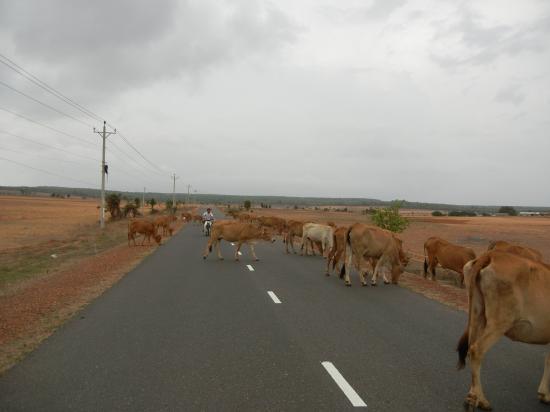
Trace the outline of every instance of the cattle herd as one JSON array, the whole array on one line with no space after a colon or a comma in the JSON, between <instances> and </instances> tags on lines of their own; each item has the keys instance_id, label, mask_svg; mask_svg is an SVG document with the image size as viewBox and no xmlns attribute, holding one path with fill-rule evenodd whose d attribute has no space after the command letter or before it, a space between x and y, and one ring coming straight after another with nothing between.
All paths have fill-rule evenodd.
<instances>
[{"instance_id":1,"label":"cattle herd","mask_svg":"<svg viewBox=\"0 0 550 412\"><path fill-rule=\"evenodd\" d=\"M490 404L483 393L480 377L481 361L489 349L504 335L515 341L536 344L550 344L550 265L543 262L541 253L534 249L502 241L491 242L486 252L477 257L472 249L456 245L437 237L431 237L424 243L424 277L430 276L435 281L437 265L457 272L461 284L466 287L469 299L469 313L467 327L456 348L459 356L458 368L464 368L467 356L471 364L471 386L466 398L466 404L473 408L490 409ZM378 277L382 276L385 283L397 283L409 261L400 238L392 232L362 223L356 223L350 226L338 227L332 222L323 224L249 214L238 211L227 210L234 220L219 220L214 223L203 256L204 260L216 246L218 258L223 259L220 250L220 240L235 243L235 259L239 260L241 246L248 243L253 259L258 260L253 246L258 241L275 241L276 236L282 236L285 253L296 252L295 241L300 240L300 254L315 254L315 250L326 259L326 276L336 271L347 286L351 286L350 271L355 269L363 286L367 285L366 274L372 271L371 284L376 286ZM145 235L143 241L152 237L160 244L160 237L156 230L161 227L165 233L170 233L170 222L176 218L166 216L158 222L134 221L129 224L128 241L133 240L135 245L135 234L139 233ZM545 359L543 376L538 391L538 397L541 402L550 403L550 352ZM201 216L183 212L182 219L188 222L202 222Z\"/></svg>"}]
</instances>

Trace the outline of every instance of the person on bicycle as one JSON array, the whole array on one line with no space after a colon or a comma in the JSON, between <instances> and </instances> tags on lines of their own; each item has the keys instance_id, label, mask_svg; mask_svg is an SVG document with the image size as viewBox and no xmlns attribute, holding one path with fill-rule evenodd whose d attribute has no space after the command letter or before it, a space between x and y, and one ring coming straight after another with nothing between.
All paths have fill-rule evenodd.
<instances>
[{"instance_id":1,"label":"person on bicycle","mask_svg":"<svg viewBox=\"0 0 550 412\"><path fill-rule=\"evenodd\" d=\"M203 226L203 230L206 234L207 230L207 225L209 225L211 226L215 220L215 218L212 212L211 208L207 208L206 213L205 211L202 215Z\"/></svg>"}]
</instances>

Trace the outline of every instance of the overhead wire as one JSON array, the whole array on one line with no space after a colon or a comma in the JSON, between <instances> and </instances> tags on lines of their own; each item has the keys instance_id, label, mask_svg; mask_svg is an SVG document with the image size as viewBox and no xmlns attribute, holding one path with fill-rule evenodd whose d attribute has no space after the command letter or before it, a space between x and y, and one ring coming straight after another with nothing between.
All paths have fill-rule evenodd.
<instances>
[{"instance_id":1,"label":"overhead wire","mask_svg":"<svg viewBox=\"0 0 550 412\"><path fill-rule=\"evenodd\" d=\"M71 180L79 183L83 183L87 185L93 186L97 185L86 181L84 181L79 179L75 179L71 177L64 176L50 171L34 167L23 163L2 157L0 157L0 160L3 160L9 162L37 171L65 179Z\"/></svg>"},{"instance_id":2,"label":"overhead wire","mask_svg":"<svg viewBox=\"0 0 550 412\"><path fill-rule=\"evenodd\" d=\"M43 81L4 55L0 53L0 62L23 77L37 86L48 92L92 119L99 121L103 120L100 116L65 95ZM139 163L121 148L113 144L116 148L128 158L132 160L137 166L136 171L143 169L154 173L160 176L165 175L165 172L149 159L130 142L128 138L118 131L117 133L128 146L148 165L146 169L144 164ZM69 137L74 138L87 144L92 146L92 143L73 135L39 122L20 114L4 108L0 107L0 109L31 122ZM85 125L91 127L89 124L30 96L0 81L2 85L46 107ZM114 128L111 124L106 123L109 127Z\"/></svg>"},{"instance_id":3,"label":"overhead wire","mask_svg":"<svg viewBox=\"0 0 550 412\"><path fill-rule=\"evenodd\" d=\"M19 90L4 82L0 80L0 84L5 87L43 106L63 116L65 116L90 128L94 126L81 120L69 114L57 109L54 107L35 98Z\"/></svg>"},{"instance_id":4,"label":"overhead wire","mask_svg":"<svg viewBox=\"0 0 550 412\"><path fill-rule=\"evenodd\" d=\"M0 110L4 111L13 115L21 118L29 122L33 123L61 134L66 136L80 141L86 144L91 146L96 147L94 144L89 141L79 137L72 134L67 133L48 125L42 123L20 114L5 108L1 107L0 106Z\"/></svg>"},{"instance_id":5,"label":"overhead wire","mask_svg":"<svg viewBox=\"0 0 550 412\"><path fill-rule=\"evenodd\" d=\"M101 121L102 118L90 110L86 108L57 90L29 72L13 61L4 55L0 53L0 63L2 63L6 66L36 85L55 96L59 99L70 105L96 121Z\"/></svg>"}]
</instances>

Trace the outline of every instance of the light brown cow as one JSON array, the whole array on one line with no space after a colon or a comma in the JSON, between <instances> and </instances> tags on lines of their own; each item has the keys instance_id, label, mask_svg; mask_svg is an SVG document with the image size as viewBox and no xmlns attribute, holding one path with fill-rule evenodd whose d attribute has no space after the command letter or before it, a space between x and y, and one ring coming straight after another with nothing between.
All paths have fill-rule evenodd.
<instances>
[{"instance_id":1,"label":"light brown cow","mask_svg":"<svg viewBox=\"0 0 550 412\"><path fill-rule=\"evenodd\" d=\"M390 271L391 275L391 283L397 284L400 276L404 270L404 266L408 261L402 250L402 241L391 232L377 227L371 226L361 223L355 223L348 230L345 236L346 244L344 262L341 271L341 276L345 276L345 282L346 286L352 286L349 275L353 261L359 274L360 280L363 286L367 285L365 277L367 263L370 258L374 264L373 277L371 283L374 287L380 271ZM390 282L384 272L384 280L386 284Z\"/></svg>"},{"instance_id":2,"label":"light brown cow","mask_svg":"<svg viewBox=\"0 0 550 412\"><path fill-rule=\"evenodd\" d=\"M172 222L176 221L177 219L175 215L169 215L159 216L155 218L153 222L157 230L162 227L162 235L165 236L172 233L173 231L170 226Z\"/></svg>"},{"instance_id":3,"label":"light brown cow","mask_svg":"<svg viewBox=\"0 0 550 412\"><path fill-rule=\"evenodd\" d=\"M286 220L278 217L259 216L255 220L261 225L270 228L277 234L281 235L285 232L287 224Z\"/></svg>"},{"instance_id":4,"label":"light brown cow","mask_svg":"<svg viewBox=\"0 0 550 412\"><path fill-rule=\"evenodd\" d=\"M152 236L157 243L157 244L161 245L161 235L157 234L157 229L153 222L146 220L130 220L128 224L128 245L130 246L131 239L136 247L136 242L135 240L136 234L143 234L143 239L141 244L143 246L146 239L150 244Z\"/></svg>"},{"instance_id":5,"label":"light brown cow","mask_svg":"<svg viewBox=\"0 0 550 412\"><path fill-rule=\"evenodd\" d=\"M337 265L340 261L343 256L345 251L346 241L345 237L349 227L339 227L334 230L333 245L332 249L329 252L327 259L327 276L330 275L329 267L332 262L332 270L334 271Z\"/></svg>"},{"instance_id":6,"label":"light brown cow","mask_svg":"<svg viewBox=\"0 0 550 412\"><path fill-rule=\"evenodd\" d=\"M465 264L476 257L475 252L469 248L456 245L438 237L431 237L425 241L424 247L425 256L424 265L424 277L426 278L429 272L431 272L433 281L436 277L436 267L438 263L445 269L453 270L459 274L460 285L464 285L464 276L463 269Z\"/></svg>"},{"instance_id":7,"label":"light brown cow","mask_svg":"<svg viewBox=\"0 0 550 412\"><path fill-rule=\"evenodd\" d=\"M250 248L251 253L254 260L259 260L256 255L254 249L254 244L260 240L275 242L275 239L270 229L249 223L230 221L217 222L212 226L210 238L207 244L203 257L204 260L212 250L213 246L217 246L218 259L223 259L220 249L220 240L224 240L237 243L235 254L235 260L239 261L239 253L240 249L243 244L248 244Z\"/></svg>"},{"instance_id":8,"label":"light brown cow","mask_svg":"<svg viewBox=\"0 0 550 412\"><path fill-rule=\"evenodd\" d=\"M498 250L503 251L521 256L538 261L543 261L542 255L539 251L535 249L514 244L505 241L499 240L501 241L495 241L490 243L488 247L488 251L494 250Z\"/></svg>"},{"instance_id":9,"label":"light brown cow","mask_svg":"<svg viewBox=\"0 0 550 412\"><path fill-rule=\"evenodd\" d=\"M289 251L289 243L291 247L294 254L296 252L294 245L294 238L297 237L302 238L303 232L303 226L304 222L300 221L292 220L288 220L286 227L286 233L284 237L285 248L288 255Z\"/></svg>"},{"instance_id":10,"label":"light brown cow","mask_svg":"<svg viewBox=\"0 0 550 412\"><path fill-rule=\"evenodd\" d=\"M514 341L536 344L550 344L550 265L498 250L487 252L475 260L471 266L469 288L469 315L467 329L459 341L457 348L459 359L458 368L462 369L465 365L466 357L469 356L471 367L472 383L465 401L472 406L487 410L491 407L483 392L480 377L481 362L489 349L504 335ZM550 404L550 353L546 356L543 376L538 389L539 400Z\"/></svg>"}]
</instances>

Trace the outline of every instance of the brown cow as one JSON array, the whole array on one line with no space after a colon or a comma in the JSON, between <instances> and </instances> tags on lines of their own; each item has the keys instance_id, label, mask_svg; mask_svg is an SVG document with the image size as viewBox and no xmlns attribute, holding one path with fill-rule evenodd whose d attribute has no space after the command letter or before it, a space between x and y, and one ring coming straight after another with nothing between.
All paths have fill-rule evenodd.
<instances>
[{"instance_id":1,"label":"brown cow","mask_svg":"<svg viewBox=\"0 0 550 412\"><path fill-rule=\"evenodd\" d=\"M168 234L172 235L171 234L172 231L170 226L172 222L176 221L177 219L175 215L171 215L160 216L156 217L153 222L158 231L158 228L162 227L162 235L166 236Z\"/></svg>"},{"instance_id":2,"label":"brown cow","mask_svg":"<svg viewBox=\"0 0 550 412\"><path fill-rule=\"evenodd\" d=\"M528 258L533 260L543 262L542 255L539 251L535 249L514 244L504 241L500 240L491 242L488 247L488 251L494 250L498 250L514 254Z\"/></svg>"},{"instance_id":3,"label":"brown cow","mask_svg":"<svg viewBox=\"0 0 550 412\"><path fill-rule=\"evenodd\" d=\"M339 227L334 230L333 245L332 249L329 252L327 260L327 276L330 275L328 268L332 262L332 270L334 271L336 267L343 255L345 251L346 240L345 236L349 228L350 227Z\"/></svg>"},{"instance_id":4,"label":"brown cow","mask_svg":"<svg viewBox=\"0 0 550 412\"><path fill-rule=\"evenodd\" d=\"M240 213L237 218L239 221L244 222L250 222L252 221L252 217L250 214L244 213Z\"/></svg>"},{"instance_id":5,"label":"brown cow","mask_svg":"<svg viewBox=\"0 0 550 412\"><path fill-rule=\"evenodd\" d=\"M202 223L202 216L200 215L193 215L192 217L192 221L195 223L203 224Z\"/></svg>"},{"instance_id":6,"label":"brown cow","mask_svg":"<svg viewBox=\"0 0 550 412\"><path fill-rule=\"evenodd\" d=\"M404 266L408 261L403 253L401 240L395 236L392 232L376 227L367 225L362 223L356 223L348 229L345 235L346 243L344 263L341 270L341 276L345 276L345 282L346 286L351 286L349 274L351 269L352 261L354 261L356 269L358 270L362 286L366 286L365 273L365 267L368 260L373 259L372 263L376 262L374 266L373 276L371 283L374 287L376 284L376 280L380 271L387 270L391 271L391 283L397 284L400 276L404 270ZM385 284L389 282L384 272L384 278Z\"/></svg>"},{"instance_id":7,"label":"brown cow","mask_svg":"<svg viewBox=\"0 0 550 412\"><path fill-rule=\"evenodd\" d=\"M536 344L550 344L550 266L543 263L509 253L496 250L487 252L475 260L471 266L469 288L469 315L467 328L459 341L457 348L459 359L458 368L462 369L465 365L466 357L469 356L471 367L472 383L465 401L472 406L488 410L492 407L483 392L480 377L481 362L489 349L504 335L514 341ZM550 404L550 353L546 356L543 376L538 389L539 400Z\"/></svg>"},{"instance_id":8,"label":"brown cow","mask_svg":"<svg viewBox=\"0 0 550 412\"><path fill-rule=\"evenodd\" d=\"M464 285L464 276L463 269L465 264L469 261L475 259L475 253L472 249L453 244L445 240L438 237L430 237L424 244L425 259L424 262L424 277L426 278L429 272L431 272L433 281L436 277L436 267L438 263L445 269L453 270L459 274L460 284Z\"/></svg>"},{"instance_id":9,"label":"brown cow","mask_svg":"<svg viewBox=\"0 0 550 412\"><path fill-rule=\"evenodd\" d=\"M161 245L161 235L157 234L157 229L153 222L146 220L130 220L128 224L128 244L130 247L130 242L132 239L135 247L136 245L135 238L136 234L143 234L143 240L141 244L142 246L147 238L149 244L152 236L157 243L157 244Z\"/></svg>"},{"instance_id":10,"label":"brown cow","mask_svg":"<svg viewBox=\"0 0 550 412\"><path fill-rule=\"evenodd\" d=\"M224 240L237 243L237 247L235 251L235 260L239 261L239 252L242 244L248 244L254 260L259 260L256 255L254 249L254 244L259 240L269 241L274 242L275 240L270 229L263 227L259 227L253 224L233 221L226 221L222 222L216 222L212 227L210 238L207 244L203 257L204 260L212 250L213 246L217 246L218 259L223 259L220 249L220 240Z\"/></svg>"},{"instance_id":11,"label":"brown cow","mask_svg":"<svg viewBox=\"0 0 550 412\"><path fill-rule=\"evenodd\" d=\"M261 225L270 228L277 234L281 235L285 232L287 224L286 220L278 217L259 216L255 220Z\"/></svg>"},{"instance_id":12,"label":"brown cow","mask_svg":"<svg viewBox=\"0 0 550 412\"><path fill-rule=\"evenodd\" d=\"M191 222L193 217L191 213L187 212L183 212L181 215L182 220L184 220L186 222Z\"/></svg>"}]
</instances>

